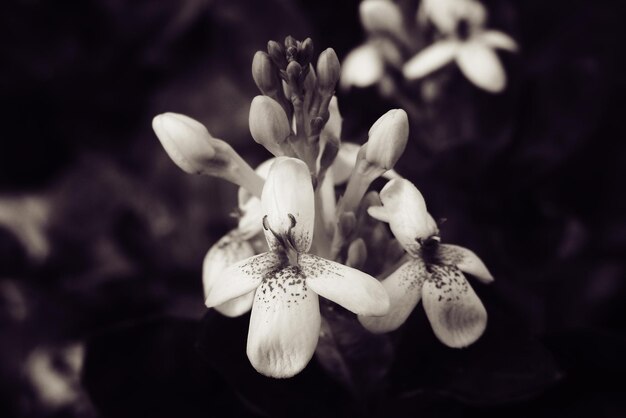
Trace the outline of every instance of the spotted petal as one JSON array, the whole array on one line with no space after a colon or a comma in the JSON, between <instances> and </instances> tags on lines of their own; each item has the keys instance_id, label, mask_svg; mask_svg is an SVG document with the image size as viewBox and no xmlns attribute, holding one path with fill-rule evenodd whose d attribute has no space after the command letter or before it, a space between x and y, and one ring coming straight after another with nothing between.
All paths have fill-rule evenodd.
<instances>
[{"instance_id":1,"label":"spotted petal","mask_svg":"<svg viewBox=\"0 0 626 418\"><path fill-rule=\"evenodd\" d=\"M449 347L458 348L467 346L475 342L484 332L487 322L487 313L482 303L459 269L453 266L443 266L431 265L431 276L425 281L422 290L423 306L435 334L440 341Z\"/></svg>"},{"instance_id":2,"label":"spotted petal","mask_svg":"<svg viewBox=\"0 0 626 418\"><path fill-rule=\"evenodd\" d=\"M419 52L413 57L407 61L403 68L404 78L411 79L416 79L421 78L431 73L444 66L453 60L459 50L460 43L456 40L450 39L446 39L437 42L425 48Z\"/></svg>"},{"instance_id":3,"label":"spotted petal","mask_svg":"<svg viewBox=\"0 0 626 418\"><path fill-rule=\"evenodd\" d=\"M467 41L460 49L456 59L459 66L464 75L474 84L478 87L492 93L496 93L502 91L506 85L506 74L499 59L493 49L478 41Z\"/></svg>"},{"instance_id":4,"label":"spotted petal","mask_svg":"<svg viewBox=\"0 0 626 418\"><path fill-rule=\"evenodd\" d=\"M390 302L390 310L387 315L379 317L369 317L359 316L358 319L365 328L374 333L382 333L392 331L398 328L404 323L420 300L422 289L422 285L428 274L422 261L418 259L414 259L402 265L388 277L381 282L389 296Z\"/></svg>"},{"instance_id":5,"label":"spotted petal","mask_svg":"<svg viewBox=\"0 0 626 418\"><path fill-rule=\"evenodd\" d=\"M372 316L378 316L387 314L389 307L389 297L380 282L373 277L356 269L319 257L308 254L301 254L299 258L300 267L306 276L309 287L318 294L330 300L359 315Z\"/></svg>"},{"instance_id":6,"label":"spotted petal","mask_svg":"<svg viewBox=\"0 0 626 418\"><path fill-rule=\"evenodd\" d=\"M250 292L256 289L267 274L277 269L287 261L284 258L281 254L273 252L267 252L246 259L232 265L224 270L215 280L209 290L205 305L210 308L217 306Z\"/></svg>"},{"instance_id":7,"label":"spotted petal","mask_svg":"<svg viewBox=\"0 0 626 418\"><path fill-rule=\"evenodd\" d=\"M460 246L449 244L440 244L438 252L438 256L443 264L457 266L460 270L473 276L484 283L489 283L495 280L481 259L472 251L466 248Z\"/></svg>"},{"instance_id":8,"label":"spotted petal","mask_svg":"<svg viewBox=\"0 0 626 418\"><path fill-rule=\"evenodd\" d=\"M313 355L317 344L321 322L318 296L307 285L304 275L297 267L289 266L265 277L256 292L252 310L248 335L247 354L252 365L259 373L276 378L287 378L299 373L307 364Z\"/></svg>"}]
</instances>

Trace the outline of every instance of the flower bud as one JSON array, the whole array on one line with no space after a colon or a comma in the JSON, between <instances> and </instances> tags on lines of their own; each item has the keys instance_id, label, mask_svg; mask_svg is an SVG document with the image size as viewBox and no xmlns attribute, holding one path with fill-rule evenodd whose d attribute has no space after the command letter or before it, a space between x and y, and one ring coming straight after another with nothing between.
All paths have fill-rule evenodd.
<instances>
[{"instance_id":1,"label":"flower bud","mask_svg":"<svg viewBox=\"0 0 626 418\"><path fill-rule=\"evenodd\" d=\"M264 231L271 249L279 244L292 246L297 252L308 252L312 242L315 210L314 195L310 174L307 165L299 159L286 157L278 157L271 167L263 190L261 199L264 213Z\"/></svg>"},{"instance_id":2,"label":"flower bud","mask_svg":"<svg viewBox=\"0 0 626 418\"><path fill-rule=\"evenodd\" d=\"M401 109L394 109L389 111L378 119L370 129L365 158L369 162L387 170L393 168L395 164L405 149L408 138L409 129L407 113Z\"/></svg>"},{"instance_id":3,"label":"flower bud","mask_svg":"<svg viewBox=\"0 0 626 418\"><path fill-rule=\"evenodd\" d=\"M360 3L359 9L361 22L366 31L373 33L382 32L394 34L401 39L405 36L403 31L404 25L402 13L396 4L388 0L366 0Z\"/></svg>"},{"instance_id":4,"label":"flower bud","mask_svg":"<svg viewBox=\"0 0 626 418\"><path fill-rule=\"evenodd\" d=\"M267 46L268 54L271 59L276 66L280 69L286 69L287 65L287 60L286 60L284 47L282 45L275 41L270 40Z\"/></svg>"},{"instance_id":5,"label":"flower bud","mask_svg":"<svg viewBox=\"0 0 626 418\"><path fill-rule=\"evenodd\" d=\"M262 145L272 153L278 156L283 154L280 146L291 133L290 126L286 115L282 107L274 100L266 96L256 96L251 103L249 118L249 125L252 136L255 141Z\"/></svg>"},{"instance_id":6,"label":"flower bud","mask_svg":"<svg viewBox=\"0 0 626 418\"><path fill-rule=\"evenodd\" d=\"M313 56L314 50L313 42L311 38L307 38L299 45L298 61L302 67L307 67L311 61Z\"/></svg>"},{"instance_id":7,"label":"flower bud","mask_svg":"<svg viewBox=\"0 0 626 418\"><path fill-rule=\"evenodd\" d=\"M212 159L217 152L211 142L216 140L210 134L204 125L197 121L185 115L174 113L165 113L156 116L153 120L152 126L157 136L168 155L181 169L190 174L198 173L202 172L206 162Z\"/></svg>"},{"instance_id":8,"label":"flower bud","mask_svg":"<svg viewBox=\"0 0 626 418\"><path fill-rule=\"evenodd\" d=\"M296 86L302 74L302 67L299 63L295 61L291 61L288 65L286 70L288 77L289 82L294 84Z\"/></svg>"},{"instance_id":9,"label":"flower bud","mask_svg":"<svg viewBox=\"0 0 626 418\"><path fill-rule=\"evenodd\" d=\"M340 64L337 56L335 52L332 48L328 48L321 53L318 59L317 66L318 82L319 90L324 93L328 94L332 94L339 79L341 70Z\"/></svg>"},{"instance_id":10,"label":"flower bud","mask_svg":"<svg viewBox=\"0 0 626 418\"><path fill-rule=\"evenodd\" d=\"M252 64L252 76L257 86L262 93L266 95L270 95L274 94L282 89L282 83L279 77L278 72L275 66L267 53L258 50L254 56Z\"/></svg>"}]
</instances>

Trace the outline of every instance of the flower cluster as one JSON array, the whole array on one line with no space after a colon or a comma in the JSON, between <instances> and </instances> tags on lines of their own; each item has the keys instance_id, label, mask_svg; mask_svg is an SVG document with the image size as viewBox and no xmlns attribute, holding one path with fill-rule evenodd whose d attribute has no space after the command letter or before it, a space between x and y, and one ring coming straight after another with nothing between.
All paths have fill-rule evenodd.
<instances>
[{"instance_id":1,"label":"flower cluster","mask_svg":"<svg viewBox=\"0 0 626 418\"><path fill-rule=\"evenodd\" d=\"M252 64L252 76L262 94L252 99L249 121L251 137L274 156L254 170L224 141L213 137L203 125L187 116L171 113L155 116L153 123L155 132L169 156L183 171L221 177L239 186L239 221L236 227L211 247L204 260L203 277L206 305L227 316L239 316L251 310L247 347L247 355L253 367L264 375L280 378L293 376L304 368L315 352L323 319L320 310L320 296L356 314L361 324L371 332L386 332L398 328L406 319L422 295L426 312L437 338L450 347L464 347L479 338L486 326L486 311L460 271L467 272L486 282L493 279L475 253L460 247L439 244L438 227L427 211L423 198L415 186L392 170L405 148L409 134L408 117L402 109L391 109L373 124L364 145L341 143L341 117L334 91L340 75L340 64L334 51L326 48L313 66L313 43L309 38L301 42L288 36L283 45L270 40L267 51L257 51ZM390 179L379 195L367 190L379 176Z\"/></svg>"},{"instance_id":2,"label":"flower cluster","mask_svg":"<svg viewBox=\"0 0 626 418\"><path fill-rule=\"evenodd\" d=\"M394 68L401 72L407 80L421 79L453 61L457 64L463 74L476 86L489 92L496 93L502 91L506 86L506 73L494 50L501 49L513 52L517 50L517 43L503 32L486 29L487 12L484 6L476 0L421 0L414 23L406 21L399 5L390 0L364 0L360 5L360 16L362 24L368 34L368 40L362 45L353 50L346 58L343 69L342 84L345 88L351 86L364 87L384 81L386 67ZM425 47L418 39L418 35L432 25L436 32L433 43ZM408 57L405 51L410 51Z\"/></svg>"}]
</instances>

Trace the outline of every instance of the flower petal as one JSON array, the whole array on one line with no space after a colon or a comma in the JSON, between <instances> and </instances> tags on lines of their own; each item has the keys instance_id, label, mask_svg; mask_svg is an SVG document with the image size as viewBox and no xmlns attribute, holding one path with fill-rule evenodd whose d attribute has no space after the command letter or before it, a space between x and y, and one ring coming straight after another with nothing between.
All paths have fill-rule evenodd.
<instances>
[{"instance_id":1,"label":"flower petal","mask_svg":"<svg viewBox=\"0 0 626 418\"><path fill-rule=\"evenodd\" d=\"M482 303L459 269L453 266L443 266L431 265L431 276L425 281L422 290L423 306L435 334L440 341L449 347L458 348L467 346L475 342L485 330L487 321L487 313Z\"/></svg>"},{"instance_id":2,"label":"flower petal","mask_svg":"<svg viewBox=\"0 0 626 418\"><path fill-rule=\"evenodd\" d=\"M456 59L459 66L464 75L474 84L478 87L490 92L495 93L502 91L506 85L506 74L499 59L494 51L489 47L478 41L468 41L460 49Z\"/></svg>"},{"instance_id":3,"label":"flower petal","mask_svg":"<svg viewBox=\"0 0 626 418\"><path fill-rule=\"evenodd\" d=\"M449 244L439 244L438 256L443 264L457 266L460 270L473 276L483 283L490 283L495 280L481 259L472 251L466 248L460 246Z\"/></svg>"},{"instance_id":4,"label":"flower petal","mask_svg":"<svg viewBox=\"0 0 626 418\"><path fill-rule=\"evenodd\" d=\"M267 219L267 226L265 234L271 249L276 245L276 235L289 239L299 253L309 251L312 241L315 213L314 192L308 167L302 160L288 157L278 157L270 168L261 197L264 215Z\"/></svg>"},{"instance_id":5,"label":"flower petal","mask_svg":"<svg viewBox=\"0 0 626 418\"><path fill-rule=\"evenodd\" d=\"M388 277L381 282L388 294L390 299L390 310L387 315L379 317L369 317L359 316L358 319L365 328L374 333L382 333L392 331L398 328L404 323L420 300L422 285L428 274L422 261L417 259L414 259L402 265Z\"/></svg>"},{"instance_id":6,"label":"flower petal","mask_svg":"<svg viewBox=\"0 0 626 418\"><path fill-rule=\"evenodd\" d=\"M242 214L238 223L238 229L243 239L250 239L263 230L262 224L263 212L261 200L253 195L241 186L238 191L238 203L239 209ZM264 179L266 179L270 168L276 158L271 158L260 164L254 171Z\"/></svg>"},{"instance_id":7,"label":"flower petal","mask_svg":"<svg viewBox=\"0 0 626 418\"><path fill-rule=\"evenodd\" d=\"M348 180L356 163L358 153L361 145L349 142L342 142L337 155L331 167L334 175L335 184L343 184Z\"/></svg>"},{"instance_id":8,"label":"flower petal","mask_svg":"<svg viewBox=\"0 0 626 418\"><path fill-rule=\"evenodd\" d=\"M270 377L281 378L290 377L300 372L307 364L313 355L317 344L321 322L318 296L308 287L304 275L297 267L289 266L265 277L256 292L249 327L247 346L247 355L253 367L260 373Z\"/></svg>"},{"instance_id":9,"label":"flower petal","mask_svg":"<svg viewBox=\"0 0 626 418\"><path fill-rule=\"evenodd\" d=\"M230 232L219 240L210 248L205 257L203 263L203 286L205 300L208 296L210 289L226 268L237 262L250 257L254 255L254 250L250 244L239 236L237 230ZM253 292L252 292L215 307L217 311L227 316L232 317L239 316L251 309L253 297Z\"/></svg>"},{"instance_id":10,"label":"flower petal","mask_svg":"<svg viewBox=\"0 0 626 418\"><path fill-rule=\"evenodd\" d=\"M508 35L502 32L493 30L487 30L477 35L481 42L492 48L497 48L507 50L512 52L516 52L518 50L518 46L515 40Z\"/></svg>"},{"instance_id":11,"label":"flower petal","mask_svg":"<svg viewBox=\"0 0 626 418\"><path fill-rule=\"evenodd\" d=\"M389 221L390 228L396 238L409 254L417 256L421 246L420 241L428 238L438 233L437 225L427 211L426 204L422 195L416 187L409 181L405 179L392 179L384 186L380 193L380 197L386 217ZM368 209L368 213L373 216L380 215L379 219L384 219L380 210L376 209Z\"/></svg>"},{"instance_id":12,"label":"flower petal","mask_svg":"<svg viewBox=\"0 0 626 418\"><path fill-rule=\"evenodd\" d=\"M341 131L343 119L341 115L339 110L337 97L333 96L330 101L328 110L329 112L329 118L327 122L322 130L320 134L320 138L325 144L328 137L332 137L337 139L341 139Z\"/></svg>"},{"instance_id":13,"label":"flower petal","mask_svg":"<svg viewBox=\"0 0 626 418\"><path fill-rule=\"evenodd\" d=\"M306 276L308 286L316 293L330 300L359 315L372 316L385 315L389 309L389 297L380 282L373 277L356 269L319 257L309 254L301 254L299 258L300 267Z\"/></svg>"},{"instance_id":14,"label":"flower petal","mask_svg":"<svg viewBox=\"0 0 626 418\"><path fill-rule=\"evenodd\" d=\"M367 43L354 49L345 57L342 67L342 74L340 80L340 84L343 89L353 86L360 87L367 87L379 81L383 75L384 71L384 62L378 50L372 45Z\"/></svg>"},{"instance_id":15,"label":"flower petal","mask_svg":"<svg viewBox=\"0 0 626 418\"><path fill-rule=\"evenodd\" d=\"M267 252L246 259L232 265L224 270L214 281L209 289L205 304L209 308L217 306L252 291L258 287L265 275L278 268L286 261L281 253Z\"/></svg>"},{"instance_id":16,"label":"flower petal","mask_svg":"<svg viewBox=\"0 0 626 418\"><path fill-rule=\"evenodd\" d=\"M423 49L405 63L403 70L405 78L410 79L417 79L425 76L444 66L453 60L459 50L460 45L458 41L450 39L444 39L433 44Z\"/></svg>"}]
</instances>

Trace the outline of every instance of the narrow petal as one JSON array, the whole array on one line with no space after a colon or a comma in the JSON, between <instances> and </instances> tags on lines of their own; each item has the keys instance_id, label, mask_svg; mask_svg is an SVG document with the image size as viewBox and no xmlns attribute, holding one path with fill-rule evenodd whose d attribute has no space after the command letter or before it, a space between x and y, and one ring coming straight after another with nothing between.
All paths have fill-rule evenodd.
<instances>
[{"instance_id":1,"label":"narrow petal","mask_svg":"<svg viewBox=\"0 0 626 418\"><path fill-rule=\"evenodd\" d=\"M425 311L435 334L440 341L449 347L458 348L467 346L475 342L484 332L487 322L487 313L482 303L459 269L453 266L440 266L432 265L431 270L431 275L424 283L422 290L423 303Z\"/></svg>"},{"instance_id":2,"label":"narrow petal","mask_svg":"<svg viewBox=\"0 0 626 418\"><path fill-rule=\"evenodd\" d=\"M373 218L379 220L379 221L388 223L390 221L389 216L385 207L381 206L370 206L367 210L368 214Z\"/></svg>"},{"instance_id":3,"label":"narrow petal","mask_svg":"<svg viewBox=\"0 0 626 418\"><path fill-rule=\"evenodd\" d=\"M402 265L388 277L381 282L388 294L390 299L390 310L387 315L379 317L369 317L359 316L358 319L365 328L374 333L382 333L392 331L398 328L404 323L420 300L422 284L428 275L424 263L417 259L414 259Z\"/></svg>"},{"instance_id":4,"label":"narrow petal","mask_svg":"<svg viewBox=\"0 0 626 418\"><path fill-rule=\"evenodd\" d=\"M285 261L283 256L274 252L268 252L248 258L230 266L224 270L215 280L209 288L208 295L205 303L207 307L214 307L252 291L258 287L265 275L281 266Z\"/></svg>"},{"instance_id":5,"label":"narrow petal","mask_svg":"<svg viewBox=\"0 0 626 418\"><path fill-rule=\"evenodd\" d=\"M345 57L342 67L342 74L340 80L341 87L345 89L351 86L362 87L367 87L379 81L383 75L384 71L384 63L382 58L375 46L367 43L353 50Z\"/></svg>"},{"instance_id":6,"label":"narrow petal","mask_svg":"<svg viewBox=\"0 0 626 418\"><path fill-rule=\"evenodd\" d=\"M204 295L206 299L212 286L222 274L226 268L237 262L248 258L254 255L254 250L249 242L241 239L236 230L229 233L216 242L209 250L204 258L203 267L203 281ZM230 317L238 316L250 310L252 305L253 293L252 292L215 307L218 312Z\"/></svg>"},{"instance_id":7,"label":"narrow petal","mask_svg":"<svg viewBox=\"0 0 626 418\"><path fill-rule=\"evenodd\" d=\"M241 186L238 191L238 204L241 215L238 225L238 229L243 239L250 239L259 233L263 230L262 225L263 212L261 200L253 195ZM254 171L264 179L266 179L270 168L276 158L271 158L260 164Z\"/></svg>"},{"instance_id":8,"label":"narrow petal","mask_svg":"<svg viewBox=\"0 0 626 418\"><path fill-rule=\"evenodd\" d=\"M489 283L495 280L481 259L472 251L466 248L460 246L449 244L440 244L438 253L438 257L443 264L457 266L460 270L473 276L484 283Z\"/></svg>"},{"instance_id":9,"label":"narrow petal","mask_svg":"<svg viewBox=\"0 0 626 418\"><path fill-rule=\"evenodd\" d=\"M493 30L487 30L477 35L481 42L492 48L504 49L512 52L516 52L518 50L518 46L515 40L508 35L502 32Z\"/></svg>"},{"instance_id":10,"label":"narrow petal","mask_svg":"<svg viewBox=\"0 0 626 418\"><path fill-rule=\"evenodd\" d=\"M405 78L410 79L417 79L425 76L451 62L459 50L459 42L451 39L446 39L435 43L425 48L404 64L403 71Z\"/></svg>"},{"instance_id":11,"label":"narrow petal","mask_svg":"<svg viewBox=\"0 0 626 418\"><path fill-rule=\"evenodd\" d=\"M307 285L304 275L297 267L290 266L266 277L257 289L251 315L247 345L247 355L252 365L259 373L276 378L287 378L299 373L307 364L313 355L317 344L321 322L318 296Z\"/></svg>"},{"instance_id":12,"label":"narrow petal","mask_svg":"<svg viewBox=\"0 0 626 418\"><path fill-rule=\"evenodd\" d=\"M308 286L316 293L330 300L359 315L372 316L378 316L385 315L389 309L389 297L380 282L373 277L356 269L319 257L308 254L301 254L299 260L300 267L306 276Z\"/></svg>"},{"instance_id":13,"label":"narrow petal","mask_svg":"<svg viewBox=\"0 0 626 418\"><path fill-rule=\"evenodd\" d=\"M502 91L506 85L506 75L501 63L495 52L491 48L480 42L476 41L470 41L465 43L459 51L456 59L459 66L464 75L474 84L478 87L490 92L495 93Z\"/></svg>"}]
</instances>

